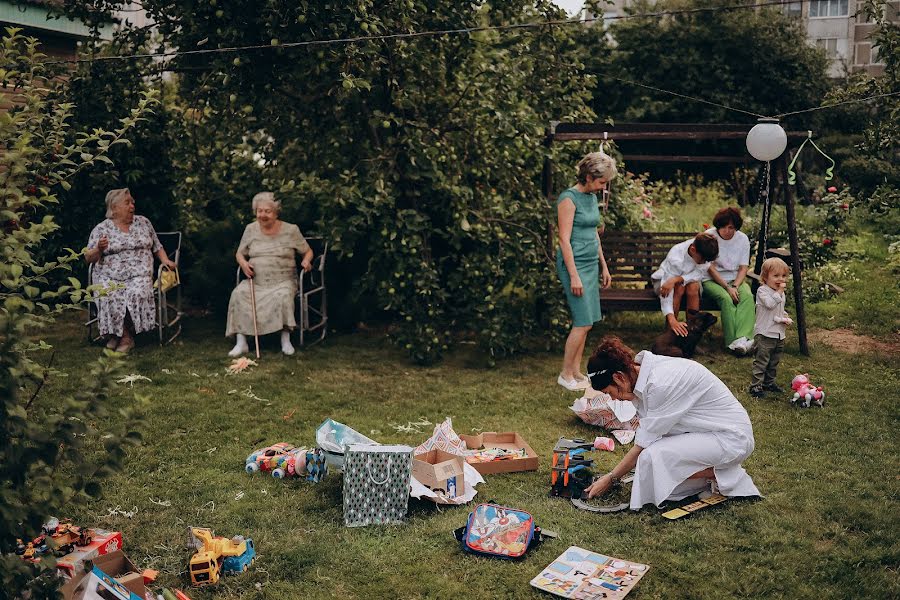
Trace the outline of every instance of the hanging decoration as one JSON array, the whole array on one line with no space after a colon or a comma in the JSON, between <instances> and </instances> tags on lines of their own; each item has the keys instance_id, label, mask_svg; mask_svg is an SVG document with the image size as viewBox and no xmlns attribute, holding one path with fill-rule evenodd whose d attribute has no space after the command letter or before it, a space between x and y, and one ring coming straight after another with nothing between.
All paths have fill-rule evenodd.
<instances>
[{"instance_id":1,"label":"hanging decoration","mask_svg":"<svg viewBox=\"0 0 900 600\"><path fill-rule=\"evenodd\" d=\"M825 175L825 180L830 181L833 177L833 172L836 165L835 161L817 146L812 139L812 131L808 130L808 136L800 146L795 154L793 159L788 167L788 184L794 185L796 181L796 174L794 170L794 166L801 152L806 144L810 143L813 148L817 151L831 163L830 167L826 168Z\"/></svg>"}]
</instances>

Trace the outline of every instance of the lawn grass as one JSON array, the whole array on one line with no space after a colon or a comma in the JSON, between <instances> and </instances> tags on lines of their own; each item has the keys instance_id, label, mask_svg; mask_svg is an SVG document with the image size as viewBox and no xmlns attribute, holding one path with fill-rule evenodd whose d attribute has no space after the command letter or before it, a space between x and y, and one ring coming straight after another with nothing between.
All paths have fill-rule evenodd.
<instances>
[{"instance_id":1,"label":"lawn grass","mask_svg":"<svg viewBox=\"0 0 900 600\"><path fill-rule=\"evenodd\" d=\"M158 569L163 585L187 587L186 526L209 526L221 535L244 534L253 537L260 557L248 574L226 578L215 588L191 592L193 598L285 599L290 598L524 598L541 597L527 582L570 544L652 565L633 598L884 598L900 596L897 526L898 462L896 446L897 406L890 391L900 388L896 357L845 354L816 346L810 358L798 354L795 338L790 338L779 376L783 386L794 373L807 372L827 389L829 405L823 410L792 410L786 398L757 400L747 396L750 362L720 353L721 336L707 340L702 362L729 384L752 417L757 449L744 465L767 498L756 502L733 502L678 522L666 522L655 509L607 515L583 513L562 500L548 499L550 452L558 436L595 436L602 431L582 424L567 408L576 396L555 384L561 356L535 353L488 369L480 357L460 349L434 368L415 367L377 333L337 336L288 358L277 353L277 340L267 340L260 366L243 375L225 376L227 343L220 322L191 318L180 341L163 349L147 341L128 359L127 370L153 379L134 386L152 398L146 409L145 445L130 451L124 471L106 483L104 497L67 515L86 525L123 530L127 554L140 566ZM279 441L312 445L316 427L327 417L346 423L381 442L417 445L431 433L399 434L391 425L425 418L435 423L451 415L457 432L518 430L542 457L538 472L489 476L476 498L530 510L542 526L561 534L516 563L463 556L450 531L463 524L472 506L438 509L427 503L412 500L407 525L348 529L342 523L340 475L331 475L319 485L245 474L242 461L255 448ZM77 322L62 323L51 340L57 349L57 365L71 376L53 381L42 397L44 402L81 381L82 362L101 351L80 341ZM655 315L618 315L606 320L590 337L593 344L602 333L615 332L636 349L648 346L656 330ZM619 446L615 453L596 453L601 469L611 468L624 452ZM121 385L110 401L123 406L134 401L132 391ZM136 514L106 516L114 507ZM263 401L240 394L249 389Z\"/></svg>"}]
</instances>

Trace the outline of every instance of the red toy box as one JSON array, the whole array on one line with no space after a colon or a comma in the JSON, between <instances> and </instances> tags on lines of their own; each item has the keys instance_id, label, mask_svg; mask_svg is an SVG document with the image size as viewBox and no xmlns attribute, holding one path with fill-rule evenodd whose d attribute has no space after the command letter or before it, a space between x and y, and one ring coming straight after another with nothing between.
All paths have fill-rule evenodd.
<instances>
[{"instance_id":1,"label":"red toy box","mask_svg":"<svg viewBox=\"0 0 900 600\"><path fill-rule=\"evenodd\" d=\"M75 550L57 560L57 568L60 575L67 578L71 578L77 574L85 571L85 561L90 561L97 557L113 552L122 548L122 532L112 532L99 529L93 529L93 542L86 546L76 546Z\"/></svg>"}]
</instances>

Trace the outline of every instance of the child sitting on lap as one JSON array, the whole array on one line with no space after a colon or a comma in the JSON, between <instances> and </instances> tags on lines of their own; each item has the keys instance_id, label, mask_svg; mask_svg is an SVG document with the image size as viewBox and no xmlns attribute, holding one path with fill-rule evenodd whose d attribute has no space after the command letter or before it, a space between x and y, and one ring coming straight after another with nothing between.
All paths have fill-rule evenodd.
<instances>
[{"instance_id":1,"label":"child sitting on lap","mask_svg":"<svg viewBox=\"0 0 900 600\"><path fill-rule=\"evenodd\" d=\"M764 397L767 392L781 393L785 390L776 384L776 371L783 351L786 326L793 322L785 311L785 292L789 269L787 264L779 258L775 257L763 261L760 278L762 285L758 288L756 298L756 317L754 333L755 337L756 353L752 368L752 381L749 390L750 395L757 398Z\"/></svg>"},{"instance_id":2,"label":"child sitting on lap","mask_svg":"<svg viewBox=\"0 0 900 600\"><path fill-rule=\"evenodd\" d=\"M668 325L677 335L686 336L688 332L686 323L677 321L682 296L687 294L687 309L700 310L700 282L703 274L709 267L709 263L718 257L718 242L712 234L702 233L691 239L674 245L659 268L651 276L655 292L659 295L661 308Z\"/></svg>"}]
</instances>

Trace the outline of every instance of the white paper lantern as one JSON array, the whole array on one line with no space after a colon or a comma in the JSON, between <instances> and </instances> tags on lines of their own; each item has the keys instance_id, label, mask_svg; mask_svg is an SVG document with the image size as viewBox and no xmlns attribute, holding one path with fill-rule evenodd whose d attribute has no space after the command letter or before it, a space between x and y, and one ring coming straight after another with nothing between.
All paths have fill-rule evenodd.
<instances>
[{"instance_id":1,"label":"white paper lantern","mask_svg":"<svg viewBox=\"0 0 900 600\"><path fill-rule=\"evenodd\" d=\"M746 140L747 151L755 158L761 161L770 161L776 159L785 151L787 144L787 135L777 119L759 119L758 124L753 127L748 134Z\"/></svg>"}]
</instances>

